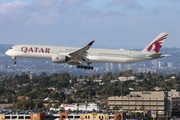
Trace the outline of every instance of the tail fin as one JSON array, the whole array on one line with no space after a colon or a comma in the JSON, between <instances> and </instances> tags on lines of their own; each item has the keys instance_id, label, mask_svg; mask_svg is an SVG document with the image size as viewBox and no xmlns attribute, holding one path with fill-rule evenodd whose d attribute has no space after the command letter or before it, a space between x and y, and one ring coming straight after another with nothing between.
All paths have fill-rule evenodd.
<instances>
[{"instance_id":1,"label":"tail fin","mask_svg":"<svg viewBox=\"0 0 180 120\"><path fill-rule=\"evenodd\" d=\"M146 48L141 51L146 52L150 52L155 53L159 53L159 52L162 47L162 45L166 39L168 35L168 33L164 32L163 32L157 36Z\"/></svg>"}]
</instances>

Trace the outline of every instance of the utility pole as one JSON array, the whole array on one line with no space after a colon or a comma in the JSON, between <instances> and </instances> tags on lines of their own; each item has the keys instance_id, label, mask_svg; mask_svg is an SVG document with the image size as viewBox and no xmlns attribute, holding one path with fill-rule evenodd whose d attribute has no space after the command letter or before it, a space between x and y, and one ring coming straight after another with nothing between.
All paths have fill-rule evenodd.
<instances>
[{"instance_id":1,"label":"utility pole","mask_svg":"<svg viewBox=\"0 0 180 120\"><path fill-rule=\"evenodd\" d=\"M123 82L121 80L121 97L123 97L123 86L122 88Z\"/></svg>"}]
</instances>

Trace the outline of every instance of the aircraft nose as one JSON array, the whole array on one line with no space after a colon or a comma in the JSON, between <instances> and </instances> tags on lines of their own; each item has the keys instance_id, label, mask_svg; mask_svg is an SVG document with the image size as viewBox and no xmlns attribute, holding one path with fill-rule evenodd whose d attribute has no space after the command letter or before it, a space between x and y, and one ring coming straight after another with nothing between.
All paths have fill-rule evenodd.
<instances>
[{"instance_id":1,"label":"aircraft nose","mask_svg":"<svg viewBox=\"0 0 180 120\"><path fill-rule=\"evenodd\" d=\"M8 50L4 53L9 56L10 56L10 50Z\"/></svg>"}]
</instances>

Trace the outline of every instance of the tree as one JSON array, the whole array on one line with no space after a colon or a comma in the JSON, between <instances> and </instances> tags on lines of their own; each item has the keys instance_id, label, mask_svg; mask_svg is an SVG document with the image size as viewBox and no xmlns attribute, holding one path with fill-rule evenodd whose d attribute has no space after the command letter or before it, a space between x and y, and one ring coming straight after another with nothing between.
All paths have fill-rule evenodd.
<instances>
[{"instance_id":1,"label":"tree","mask_svg":"<svg viewBox=\"0 0 180 120\"><path fill-rule=\"evenodd\" d=\"M140 106L140 110L143 111L144 111L145 107L143 104Z\"/></svg>"},{"instance_id":2,"label":"tree","mask_svg":"<svg viewBox=\"0 0 180 120\"><path fill-rule=\"evenodd\" d=\"M35 109L38 109L39 110L44 107L43 102L41 99L36 99L38 100L34 100L33 103L35 105Z\"/></svg>"},{"instance_id":3,"label":"tree","mask_svg":"<svg viewBox=\"0 0 180 120\"><path fill-rule=\"evenodd\" d=\"M113 107L113 111L114 109L117 113L119 109L119 106L116 105Z\"/></svg>"},{"instance_id":4,"label":"tree","mask_svg":"<svg viewBox=\"0 0 180 120\"><path fill-rule=\"evenodd\" d=\"M137 110L137 109L135 106L134 110L134 114Z\"/></svg>"},{"instance_id":5,"label":"tree","mask_svg":"<svg viewBox=\"0 0 180 120\"><path fill-rule=\"evenodd\" d=\"M130 118L135 118L135 113L133 112L130 113Z\"/></svg>"},{"instance_id":6,"label":"tree","mask_svg":"<svg viewBox=\"0 0 180 120\"><path fill-rule=\"evenodd\" d=\"M15 104L15 106L17 109L26 110L30 109L31 107L31 102L28 100L23 100L19 101L19 102Z\"/></svg>"},{"instance_id":7,"label":"tree","mask_svg":"<svg viewBox=\"0 0 180 120\"><path fill-rule=\"evenodd\" d=\"M135 74L135 77L138 79L143 79L144 75L141 71L140 73Z\"/></svg>"},{"instance_id":8,"label":"tree","mask_svg":"<svg viewBox=\"0 0 180 120\"><path fill-rule=\"evenodd\" d=\"M48 102L47 109L50 109L52 106L51 102Z\"/></svg>"},{"instance_id":9,"label":"tree","mask_svg":"<svg viewBox=\"0 0 180 120\"><path fill-rule=\"evenodd\" d=\"M76 112L79 113L79 105L81 104L77 103L77 108Z\"/></svg>"},{"instance_id":10,"label":"tree","mask_svg":"<svg viewBox=\"0 0 180 120\"><path fill-rule=\"evenodd\" d=\"M74 103L74 101L71 97L67 97L67 103L70 104Z\"/></svg>"},{"instance_id":11,"label":"tree","mask_svg":"<svg viewBox=\"0 0 180 120\"><path fill-rule=\"evenodd\" d=\"M71 113L73 111L70 109L68 109L68 113Z\"/></svg>"},{"instance_id":12,"label":"tree","mask_svg":"<svg viewBox=\"0 0 180 120\"><path fill-rule=\"evenodd\" d=\"M53 107L57 108L61 105L60 104L59 102L56 102Z\"/></svg>"},{"instance_id":13,"label":"tree","mask_svg":"<svg viewBox=\"0 0 180 120\"><path fill-rule=\"evenodd\" d=\"M66 97L64 93L65 92L59 92L59 102L62 103L65 101Z\"/></svg>"},{"instance_id":14,"label":"tree","mask_svg":"<svg viewBox=\"0 0 180 120\"><path fill-rule=\"evenodd\" d=\"M12 96L10 95L15 95L15 91L11 89L6 89L3 94L5 96L10 96L8 95Z\"/></svg>"},{"instance_id":15,"label":"tree","mask_svg":"<svg viewBox=\"0 0 180 120\"><path fill-rule=\"evenodd\" d=\"M0 86L0 95L2 95L4 93L5 89L4 87Z\"/></svg>"},{"instance_id":16,"label":"tree","mask_svg":"<svg viewBox=\"0 0 180 120\"><path fill-rule=\"evenodd\" d=\"M70 74L66 72L62 73L61 72L58 76L59 83L60 82L65 81L69 81L71 78Z\"/></svg>"},{"instance_id":17,"label":"tree","mask_svg":"<svg viewBox=\"0 0 180 120\"><path fill-rule=\"evenodd\" d=\"M118 116L117 115L116 120L121 120L121 115L119 113Z\"/></svg>"},{"instance_id":18,"label":"tree","mask_svg":"<svg viewBox=\"0 0 180 120\"><path fill-rule=\"evenodd\" d=\"M107 113L109 111L110 107L109 105L105 105L104 107Z\"/></svg>"},{"instance_id":19,"label":"tree","mask_svg":"<svg viewBox=\"0 0 180 120\"><path fill-rule=\"evenodd\" d=\"M130 70L127 70L123 72L123 76L128 77L133 75L133 71L129 69Z\"/></svg>"},{"instance_id":20,"label":"tree","mask_svg":"<svg viewBox=\"0 0 180 120\"><path fill-rule=\"evenodd\" d=\"M88 104L86 100L86 105L85 103L86 107L86 112L87 110Z\"/></svg>"},{"instance_id":21,"label":"tree","mask_svg":"<svg viewBox=\"0 0 180 120\"><path fill-rule=\"evenodd\" d=\"M136 112L135 115L136 118L140 118L141 116L142 115L138 112Z\"/></svg>"},{"instance_id":22,"label":"tree","mask_svg":"<svg viewBox=\"0 0 180 120\"><path fill-rule=\"evenodd\" d=\"M112 80L113 79L113 75L112 72L109 72L103 75L103 80Z\"/></svg>"},{"instance_id":23,"label":"tree","mask_svg":"<svg viewBox=\"0 0 180 120\"><path fill-rule=\"evenodd\" d=\"M100 76L100 74L92 74L91 77L92 80L98 79Z\"/></svg>"},{"instance_id":24,"label":"tree","mask_svg":"<svg viewBox=\"0 0 180 120\"><path fill-rule=\"evenodd\" d=\"M28 85L28 86L21 87L19 91L18 90L17 95L24 95L30 91L31 91L31 86Z\"/></svg>"},{"instance_id":25,"label":"tree","mask_svg":"<svg viewBox=\"0 0 180 120\"><path fill-rule=\"evenodd\" d=\"M60 112L64 112L65 111L64 107L61 107L60 110Z\"/></svg>"},{"instance_id":26,"label":"tree","mask_svg":"<svg viewBox=\"0 0 180 120\"><path fill-rule=\"evenodd\" d=\"M119 110L122 110L122 106L120 105L118 106Z\"/></svg>"}]
</instances>

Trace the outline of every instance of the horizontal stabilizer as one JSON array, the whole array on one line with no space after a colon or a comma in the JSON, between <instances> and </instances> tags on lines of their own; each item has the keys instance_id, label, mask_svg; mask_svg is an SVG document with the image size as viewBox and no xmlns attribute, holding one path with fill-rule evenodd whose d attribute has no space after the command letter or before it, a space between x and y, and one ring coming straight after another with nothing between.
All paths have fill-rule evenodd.
<instances>
[{"instance_id":1,"label":"horizontal stabilizer","mask_svg":"<svg viewBox=\"0 0 180 120\"><path fill-rule=\"evenodd\" d=\"M166 57L171 56L170 54L163 54L162 56Z\"/></svg>"},{"instance_id":2,"label":"horizontal stabilizer","mask_svg":"<svg viewBox=\"0 0 180 120\"><path fill-rule=\"evenodd\" d=\"M151 54L147 56L150 57L154 59L157 58L164 57L166 56L162 55L162 53L153 53L155 54Z\"/></svg>"}]
</instances>

